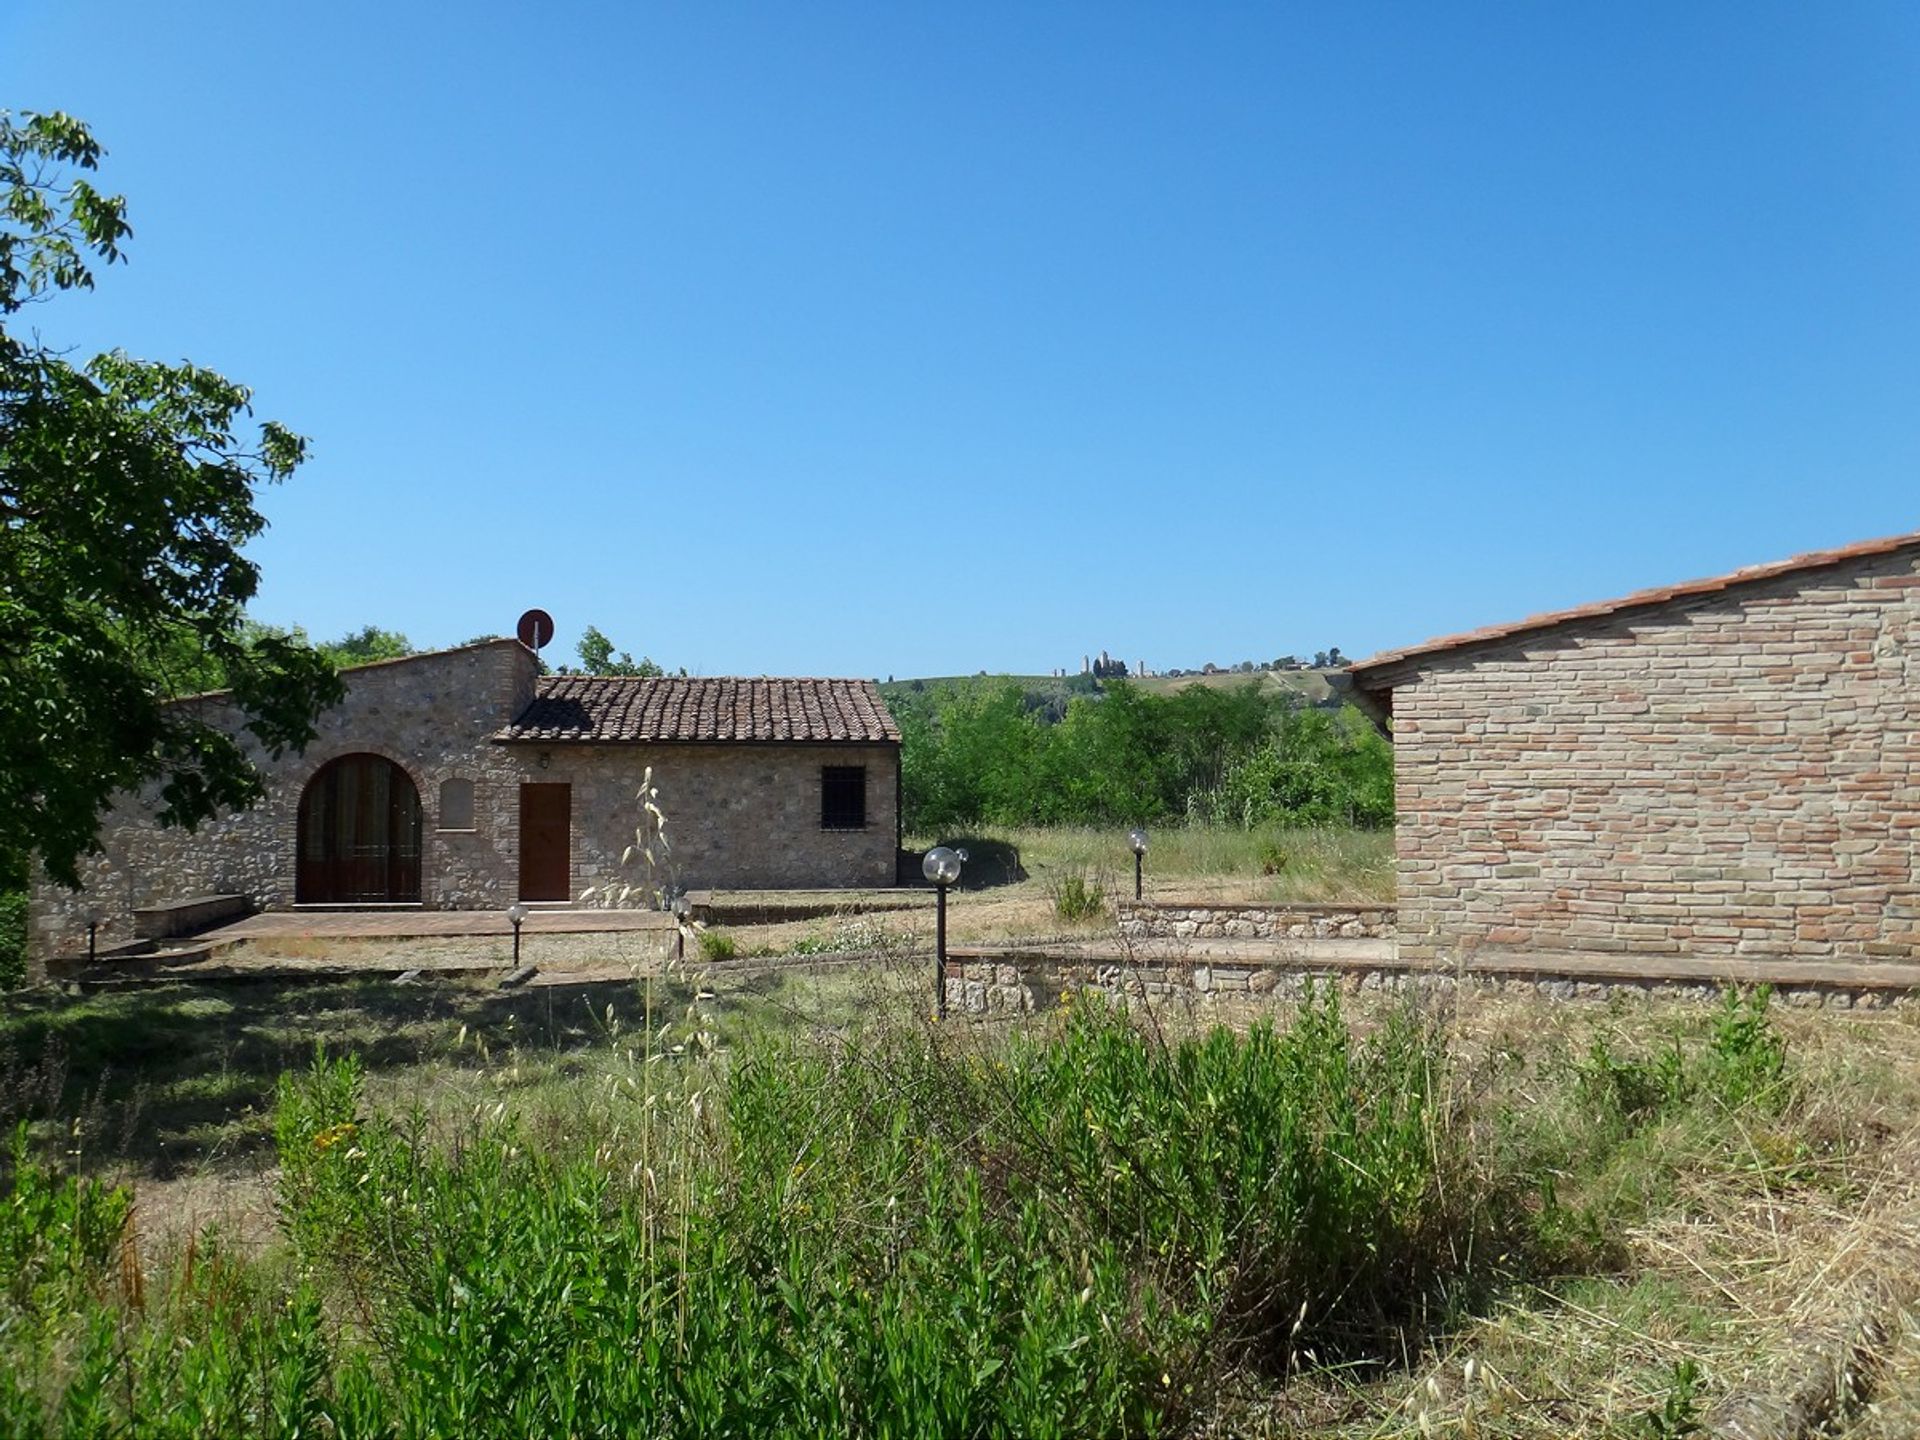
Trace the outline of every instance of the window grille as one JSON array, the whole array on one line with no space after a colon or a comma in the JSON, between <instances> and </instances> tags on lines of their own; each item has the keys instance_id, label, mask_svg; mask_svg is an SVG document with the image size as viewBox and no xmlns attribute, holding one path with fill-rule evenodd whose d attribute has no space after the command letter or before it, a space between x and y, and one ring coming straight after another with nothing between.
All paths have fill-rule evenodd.
<instances>
[{"instance_id":1,"label":"window grille","mask_svg":"<svg viewBox=\"0 0 1920 1440\"><path fill-rule=\"evenodd\" d=\"M866 827L866 768L862 766L825 766L821 772L821 829L826 830L860 830Z\"/></svg>"}]
</instances>

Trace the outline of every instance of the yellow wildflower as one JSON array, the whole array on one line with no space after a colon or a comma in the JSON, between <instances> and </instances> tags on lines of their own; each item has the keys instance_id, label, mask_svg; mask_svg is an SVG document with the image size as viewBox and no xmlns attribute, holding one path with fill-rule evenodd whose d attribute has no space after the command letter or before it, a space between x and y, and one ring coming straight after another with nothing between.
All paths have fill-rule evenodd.
<instances>
[{"instance_id":1,"label":"yellow wildflower","mask_svg":"<svg viewBox=\"0 0 1920 1440\"><path fill-rule=\"evenodd\" d=\"M357 1133L357 1126L351 1122L346 1122L332 1126L316 1134L313 1141L315 1151L323 1153Z\"/></svg>"}]
</instances>

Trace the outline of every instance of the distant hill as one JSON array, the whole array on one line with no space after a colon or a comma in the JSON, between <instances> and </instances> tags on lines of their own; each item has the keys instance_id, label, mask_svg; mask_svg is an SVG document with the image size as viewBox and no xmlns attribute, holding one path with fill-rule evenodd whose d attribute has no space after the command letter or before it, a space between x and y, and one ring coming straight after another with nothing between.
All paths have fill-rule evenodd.
<instances>
[{"instance_id":1,"label":"distant hill","mask_svg":"<svg viewBox=\"0 0 1920 1440\"><path fill-rule=\"evenodd\" d=\"M895 712L930 705L938 695L960 696L980 689L997 689L1008 684L1018 685L1027 696L1030 709L1045 709L1058 716L1075 694L1098 694L1096 682L1086 675L1052 676L993 674L963 676L925 677L880 682L879 689ZM1309 705L1326 706L1337 704L1327 678L1333 671L1301 670L1245 673L1189 674L1176 677L1158 676L1124 681L1150 693L1164 694L1196 685L1220 689L1257 683L1263 690L1291 692Z\"/></svg>"},{"instance_id":2,"label":"distant hill","mask_svg":"<svg viewBox=\"0 0 1920 1440\"><path fill-rule=\"evenodd\" d=\"M1290 691L1312 705L1334 704L1333 692L1327 677L1339 671L1333 670L1302 670L1243 673L1229 672L1210 675L1189 673L1177 677L1153 676L1133 682L1148 692L1165 693L1195 685L1214 687L1228 687L1258 682L1263 688Z\"/></svg>"},{"instance_id":3,"label":"distant hill","mask_svg":"<svg viewBox=\"0 0 1920 1440\"><path fill-rule=\"evenodd\" d=\"M1072 695L1099 693L1091 678L996 674L978 674L967 676L923 677L880 682L879 690L896 716L918 711L931 715L941 699L962 697L980 690L994 691L1009 684L1021 687L1030 710L1046 710L1055 720L1064 714Z\"/></svg>"}]
</instances>

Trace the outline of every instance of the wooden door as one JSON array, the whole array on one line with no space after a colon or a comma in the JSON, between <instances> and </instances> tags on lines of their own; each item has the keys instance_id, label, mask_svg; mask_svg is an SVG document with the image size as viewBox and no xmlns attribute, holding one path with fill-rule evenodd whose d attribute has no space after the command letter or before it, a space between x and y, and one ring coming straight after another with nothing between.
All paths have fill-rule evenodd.
<instances>
[{"instance_id":1,"label":"wooden door","mask_svg":"<svg viewBox=\"0 0 1920 1440\"><path fill-rule=\"evenodd\" d=\"M519 899L530 901L564 901L570 898L570 785L566 783L524 783L520 790L520 874Z\"/></svg>"},{"instance_id":2,"label":"wooden door","mask_svg":"<svg viewBox=\"0 0 1920 1440\"><path fill-rule=\"evenodd\" d=\"M330 762L317 773L303 792L297 821L296 902L314 904L416 903L421 899L421 809L416 789L404 769L382 756L353 753Z\"/></svg>"}]
</instances>

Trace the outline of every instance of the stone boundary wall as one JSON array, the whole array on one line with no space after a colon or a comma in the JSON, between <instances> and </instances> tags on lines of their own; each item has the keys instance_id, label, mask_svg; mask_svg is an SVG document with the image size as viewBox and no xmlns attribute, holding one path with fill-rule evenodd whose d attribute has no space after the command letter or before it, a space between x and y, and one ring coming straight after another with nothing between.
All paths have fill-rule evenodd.
<instances>
[{"instance_id":1,"label":"stone boundary wall","mask_svg":"<svg viewBox=\"0 0 1920 1440\"><path fill-rule=\"evenodd\" d=\"M1011 1018L1058 1008L1067 992L1092 990L1128 1003L1177 1001L1207 1006L1296 1002L1311 985L1338 984L1346 995L1370 992L1451 993L1458 989L1486 994L1536 995L1557 1000L1605 1000L1616 993L1711 1002L1720 996L1721 986L1692 979L1574 979L1562 975L1408 969L1386 966L1337 970L1286 963L1121 963L1040 956L1002 956L949 961L945 990L951 1014L979 1018ZM1920 995L1882 988L1827 983L1774 986L1773 1002L1798 1008L1875 1009L1920 1004Z\"/></svg>"},{"instance_id":2,"label":"stone boundary wall","mask_svg":"<svg viewBox=\"0 0 1920 1440\"><path fill-rule=\"evenodd\" d=\"M1131 939L1204 939L1227 938L1265 939L1396 938L1396 911L1392 905L1315 904L1258 905L1177 901L1121 902L1115 907L1121 934Z\"/></svg>"}]
</instances>

